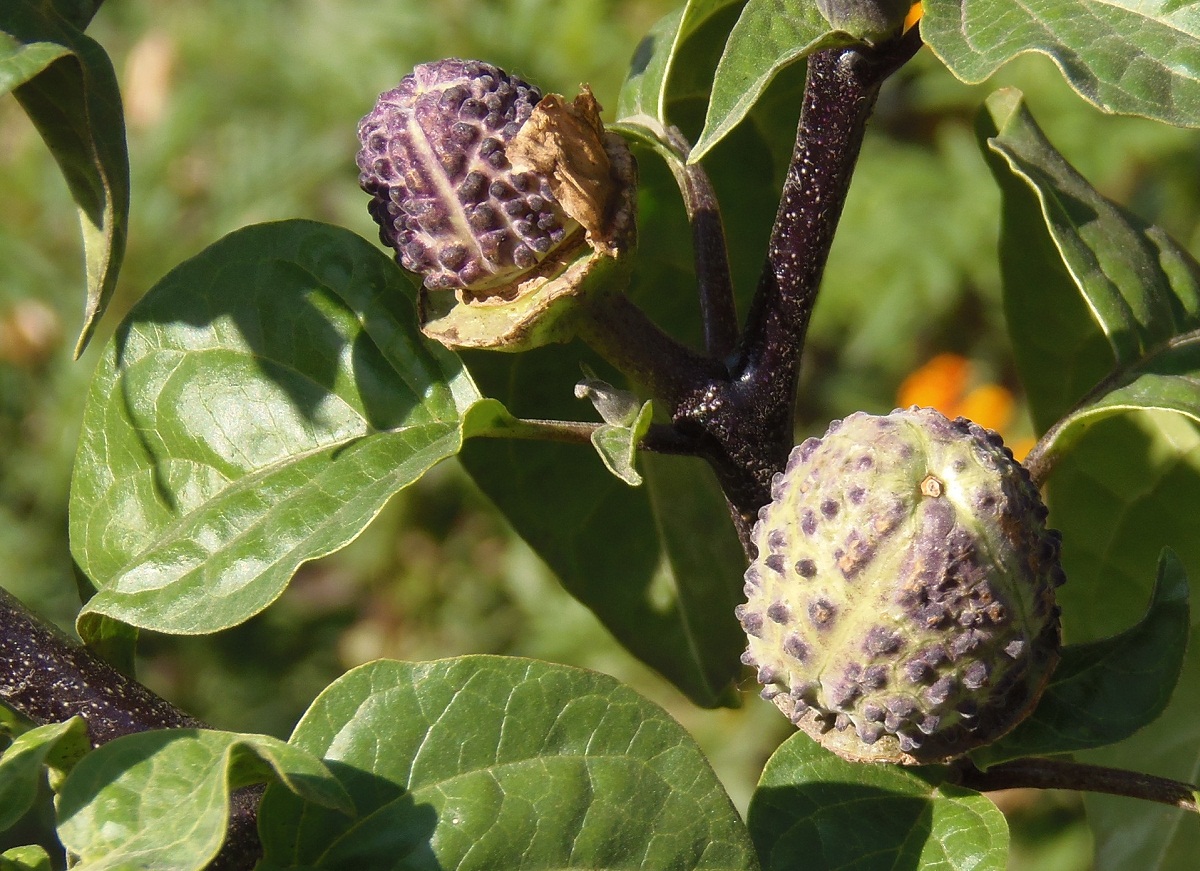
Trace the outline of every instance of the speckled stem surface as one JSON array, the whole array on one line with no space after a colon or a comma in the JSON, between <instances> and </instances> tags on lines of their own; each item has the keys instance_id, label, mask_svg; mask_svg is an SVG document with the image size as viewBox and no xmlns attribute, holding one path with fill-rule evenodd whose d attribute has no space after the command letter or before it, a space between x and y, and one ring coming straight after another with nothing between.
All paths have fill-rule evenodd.
<instances>
[{"instance_id":1,"label":"speckled stem surface","mask_svg":"<svg viewBox=\"0 0 1200 871\"><path fill-rule=\"evenodd\" d=\"M36 617L11 594L0 587L0 701L37 724L62 722L77 714L85 719L92 745L97 746L128 734L162 728L209 728L206 724L182 711ZM262 793L261 785L239 789L231 796L231 816L225 845L209 867L215 871L239 871L252 868L262 854L256 826L257 805Z\"/></svg>"},{"instance_id":2,"label":"speckled stem surface","mask_svg":"<svg viewBox=\"0 0 1200 871\"><path fill-rule=\"evenodd\" d=\"M922 45L916 31L879 50L831 49L810 56L795 148L784 185L764 267L739 347L726 376L701 386L675 408L674 419L681 430L696 437L722 484L743 534L743 543L749 546L747 532L759 508L770 500L770 477L784 466L793 443L794 407L799 361L807 326L873 106L882 83Z\"/></svg>"},{"instance_id":3,"label":"speckled stem surface","mask_svg":"<svg viewBox=\"0 0 1200 871\"><path fill-rule=\"evenodd\" d=\"M92 745L97 746L127 734L159 728L206 728L205 724L183 712L37 618L8 592L0 589L0 700L37 724L60 722L78 714L86 720Z\"/></svg>"}]
</instances>

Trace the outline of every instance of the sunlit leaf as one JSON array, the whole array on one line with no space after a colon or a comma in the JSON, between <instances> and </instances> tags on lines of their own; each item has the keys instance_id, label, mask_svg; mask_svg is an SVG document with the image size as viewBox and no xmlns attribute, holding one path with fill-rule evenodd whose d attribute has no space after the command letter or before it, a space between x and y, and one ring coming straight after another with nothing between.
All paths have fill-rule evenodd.
<instances>
[{"instance_id":1,"label":"sunlit leaf","mask_svg":"<svg viewBox=\"0 0 1200 871\"><path fill-rule=\"evenodd\" d=\"M295 731L291 743L325 759L353 799L358 816L353 821L307 803L277 787L270 787L259 813L266 869L319 868L595 869L756 869L747 831L697 745L671 717L610 677L565 666L511 658L473 656L425 663L377 662L358 668L339 679L316 700Z\"/></svg>"},{"instance_id":2,"label":"sunlit leaf","mask_svg":"<svg viewBox=\"0 0 1200 871\"><path fill-rule=\"evenodd\" d=\"M679 55L691 37L714 17L729 7L744 5L745 0L689 0L684 7L669 14L654 25L638 46L631 61L631 69L618 99L617 116L619 120L630 120L640 116L646 116L661 125L669 123L669 102L678 95L670 91L671 77L675 70Z\"/></svg>"},{"instance_id":3,"label":"sunlit leaf","mask_svg":"<svg viewBox=\"0 0 1200 871\"><path fill-rule=\"evenodd\" d=\"M0 871L53 871L54 867L48 854L43 847L30 845L12 848L0 854Z\"/></svg>"},{"instance_id":4,"label":"sunlit leaf","mask_svg":"<svg viewBox=\"0 0 1200 871\"><path fill-rule=\"evenodd\" d=\"M98 588L80 622L86 633L90 614L106 615L134 625L177 633L211 632L241 622L274 601L301 563L336 550L355 538L392 495L458 449L463 438L462 417L480 397L455 357L417 334L410 280L370 243L344 230L307 222L287 222L241 229L175 269L135 308L109 343L91 385L72 487L71 534L75 559Z\"/></svg>"},{"instance_id":5,"label":"sunlit leaf","mask_svg":"<svg viewBox=\"0 0 1200 871\"><path fill-rule=\"evenodd\" d=\"M690 161L699 161L718 142L743 119L777 74L786 67L821 49L854 43L854 39L849 34L833 31L812 0L749 0L732 31L716 70L704 128L691 153Z\"/></svg>"},{"instance_id":6,"label":"sunlit leaf","mask_svg":"<svg viewBox=\"0 0 1200 871\"><path fill-rule=\"evenodd\" d=\"M1047 429L1061 417L1041 449L1061 455L1087 426L1104 417L1131 409L1172 410L1200 420L1200 264L1160 229L1152 227L1101 196L1049 143L1025 108L1019 92L1008 90L992 94L980 126L988 147L1004 160L991 162L1006 196L1002 248L1007 312L1036 423ZM1005 168L1024 184L1024 190L1004 173ZM1061 261L1056 264L1049 240Z\"/></svg>"},{"instance_id":7,"label":"sunlit leaf","mask_svg":"<svg viewBox=\"0 0 1200 871\"><path fill-rule=\"evenodd\" d=\"M90 748L85 721L81 718L75 717L62 723L48 724L31 729L17 737L0 758L0 832L14 825L34 804L45 768L50 766L59 772L67 772Z\"/></svg>"},{"instance_id":8,"label":"sunlit leaf","mask_svg":"<svg viewBox=\"0 0 1200 871\"><path fill-rule=\"evenodd\" d=\"M88 871L133 868L203 869L216 854L225 838L232 790L253 784L272 782L335 814L350 815L354 809L349 796L320 760L302 749L264 735L243 735L207 730L175 729L132 734L105 744L79 763L65 782L58 801L59 835L64 845L81 859L74 867Z\"/></svg>"},{"instance_id":9,"label":"sunlit leaf","mask_svg":"<svg viewBox=\"0 0 1200 871\"><path fill-rule=\"evenodd\" d=\"M920 35L956 76L970 83L982 82L1007 61L1023 52L1037 52L1050 56L1079 95L1106 111L1145 116L1177 125L1200 126L1200 6L1194 2L1095 2L1091 0L1057 0L1039 5L1008 0L925 0Z\"/></svg>"}]
</instances>

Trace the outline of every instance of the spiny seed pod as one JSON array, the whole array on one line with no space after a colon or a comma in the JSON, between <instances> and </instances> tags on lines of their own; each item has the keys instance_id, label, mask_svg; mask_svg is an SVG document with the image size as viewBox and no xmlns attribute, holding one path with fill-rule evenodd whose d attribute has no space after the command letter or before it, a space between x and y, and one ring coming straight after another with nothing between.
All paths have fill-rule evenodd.
<instances>
[{"instance_id":1,"label":"spiny seed pod","mask_svg":"<svg viewBox=\"0 0 1200 871\"><path fill-rule=\"evenodd\" d=\"M590 255L616 261L632 247L635 166L621 137L605 133L589 90L570 104L482 61L450 59L417 66L396 88L381 95L373 110L360 121L360 185L372 197L369 210L379 225L382 242L396 250L399 264L422 277L420 304L423 330L453 347L498 347L511 350L569 337L551 327L568 308L561 300L577 293L598 265L602 273L611 263L595 264Z\"/></svg>"},{"instance_id":2,"label":"spiny seed pod","mask_svg":"<svg viewBox=\"0 0 1200 871\"><path fill-rule=\"evenodd\" d=\"M852 760L923 764L947 761L1000 737L1030 713L1058 660L1060 633L1054 589L1066 579L1059 565L1060 533L1044 526L1047 511L1029 476L996 434L962 418L951 421L935 410L915 407L880 417L859 412L831 425L824 439L809 439L794 449L753 532L759 554L746 573L747 603L737 611L750 643L742 661L757 668L763 697L773 701L790 720L833 752Z\"/></svg>"}]
</instances>

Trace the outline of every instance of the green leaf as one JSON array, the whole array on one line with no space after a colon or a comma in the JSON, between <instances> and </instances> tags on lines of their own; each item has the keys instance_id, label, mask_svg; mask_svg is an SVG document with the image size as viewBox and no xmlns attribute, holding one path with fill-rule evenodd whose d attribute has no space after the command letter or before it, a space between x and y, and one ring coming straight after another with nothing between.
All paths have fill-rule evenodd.
<instances>
[{"instance_id":1,"label":"green leaf","mask_svg":"<svg viewBox=\"0 0 1200 871\"><path fill-rule=\"evenodd\" d=\"M44 768L49 767L60 773L69 771L90 749L85 720L79 717L74 717L64 722L36 727L18 736L0 757L0 832L12 826L33 806L36 799Z\"/></svg>"},{"instance_id":2,"label":"green leaf","mask_svg":"<svg viewBox=\"0 0 1200 871\"><path fill-rule=\"evenodd\" d=\"M53 14L66 20L73 26L82 30L86 28L105 0L27 0L30 4L39 8L46 14Z\"/></svg>"},{"instance_id":3,"label":"green leaf","mask_svg":"<svg viewBox=\"0 0 1200 871\"><path fill-rule=\"evenodd\" d=\"M641 486L642 480L634 465L638 443L649 427L652 413L651 403L647 402L644 407L645 413L639 416L637 423L634 427L620 427L605 424L592 433L590 439L608 470L629 486Z\"/></svg>"},{"instance_id":4,"label":"green leaf","mask_svg":"<svg viewBox=\"0 0 1200 871\"><path fill-rule=\"evenodd\" d=\"M10 89L34 123L58 163L78 207L84 241L87 288L83 324L76 348L76 357L83 352L113 292L125 247L129 204L129 171L119 87L111 63L102 48L56 13L22 0L0 6L0 93ZM77 8L74 20L86 22L97 4L69 4Z\"/></svg>"},{"instance_id":5,"label":"green leaf","mask_svg":"<svg viewBox=\"0 0 1200 871\"><path fill-rule=\"evenodd\" d=\"M47 852L41 846L31 845L12 848L0 855L0 871L53 871L53 865Z\"/></svg>"},{"instance_id":6,"label":"green leaf","mask_svg":"<svg viewBox=\"0 0 1200 871\"><path fill-rule=\"evenodd\" d=\"M1063 531L1063 566L1069 581L1058 592L1065 636L1075 642L1103 639L1135 621L1150 594L1147 569L1164 545L1174 550L1191 578L1200 572L1200 538L1196 534L1196 517L1200 516L1200 430L1194 422L1180 415L1140 412L1100 421L1060 460L1049 486L1050 522ZM1191 869L1200 846L1200 828L1191 814L1141 801L1086 795L1089 819L1097 837L1097 867L1105 871L1133 868L1166 871ZM1192 608L1193 622L1182 672L1166 711L1157 719L1123 742L1076 754L1081 760L1195 783L1200 762L1200 626L1195 625L1198 609Z\"/></svg>"},{"instance_id":7,"label":"green leaf","mask_svg":"<svg viewBox=\"0 0 1200 871\"><path fill-rule=\"evenodd\" d=\"M224 840L229 814L231 792L247 785L272 782L333 814L351 815L354 807L349 795L318 758L298 747L267 736L187 729L135 733L104 744L77 765L65 782L58 801L59 835L66 848L81 858L75 867L85 871L131 868L202 869L215 856Z\"/></svg>"},{"instance_id":8,"label":"green leaf","mask_svg":"<svg viewBox=\"0 0 1200 871\"><path fill-rule=\"evenodd\" d=\"M144 628L179 633L208 633L242 622L276 599L301 563L337 550L357 536L390 497L461 446L464 415L480 396L456 357L418 336L410 281L383 253L347 230L297 220L240 229L174 270L134 309L108 345L91 383L71 493L71 546L78 564L99 588L81 616L81 632L88 633L91 615L105 615Z\"/></svg>"},{"instance_id":9,"label":"green leaf","mask_svg":"<svg viewBox=\"0 0 1200 871\"><path fill-rule=\"evenodd\" d=\"M1161 554L1150 607L1138 624L1112 638L1067 646L1044 694L1032 715L999 741L970 754L981 768L1024 756L1058 754L1100 747L1120 741L1157 719L1166 708L1181 672L1190 628L1188 577L1178 558L1168 548Z\"/></svg>"},{"instance_id":10,"label":"green leaf","mask_svg":"<svg viewBox=\"0 0 1200 871\"><path fill-rule=\"evenodd\" d=\"M749 809L749 826L764 871L808 871L812 869L855 869L859 871L911 868L927 871L1003 871L1007 863L1008 831L1004 817L988 798L945 782L943 769L850 763L827 751L801 732L795 734L780 746L767 763Z\"/></svg>"},{"instance_id":11,"label":"green leaf","mask_svg":"<svg viewBox=\"0 0 1200 871\"><path fill-rule=\"evenodd\" d=\"M742 120L781 70L819 50L856 42L849 34L832 30L813 0L749 0L732 31L716 69L704 128L689 157L689 162L698 162Z\"/></svg>"},{"instance_id":12,"label":"green leaf","mask_svg":"<svg viewBox=\"0 0 1200 871\"><path fill-rule=\"evenodd\" d=\"M375 662L349 672L322 693L298 725L291 743L326 759L355 802L357 821L336 816L271 786L259 812L266 868L373 868L540 869L587 868L756 869L747 831L699 748L668 714L610 677L565 666L512 658L472 656L425 663Z\"/></svg>"},{"instance_id":13,"label":"green leaf","mask_svg":"<svg viewBox=\"0 0 1200 871\"><path fill-rule=\"evenodd\" d=\"M926 0L920 25L922 38L955 75L969 83L980 83L1011 58L1028 51L1049 55L1078 93L1095 106L1109 112L1139 115L1182 126L1200 126L1200 6L1194 2L1104 3L1091 0L1062 0L1036 5L1009 0Z\"/></svg>"},{"instance_id":14,"label":"green leaf","mask_svg":"<svg viewBox=\"0 0 1200 871\"><path fill-rule=\"evenodd\" d=\"M518 532L549 565L569 592L590 608L630 652L662 673L698 703L709 707L724 702L738 672L744 637L733 615L746 563L716 483L698 460L644 455L640 458L647 485L634 490L607 472L588 452L574 445L472 439L460 454L464 466ZM574 346L544 348L514 356L479 352L464 355L484 390L521 416L567 418L579 412L569 373L578 370L581 348ZM697 531L703 536L705 563L695 559ZM674 528L685 516L698 525L677 534Z\"/></svg>"},{"instance_id":15,"label":"green leaf","mask_svg":"<svg viewBox=\"0 0 1200 871\"><path fill-rule=\"evenodd\" d=\"M1106 416L1136 408L1169 410L1200 417L1200 351L1200 264L1165 234L1100 196L1053 148L1029 114L1018 91L1004 90L990 96L979 127L989 149L1003 159L990 161L1006 196L1002 248L1006 307L1037 425L1047 429L1060 417L1042 449L1061 454L1089 426Z\"/></svg>"},{"instance_id":16,"label":"green leaf","mask_svg":"<svg viewBox=\"0 0 1200 871\"><path fill-rule=\"evenodd\" d=\"M679 95L671 93L671 76L675 70L679 54L690 37L728 7L743 4L746 0L690 0L684 7L668 14L654 25L635 50L629 73L618 98L617 117L620 121L631 121L641 116L651 119L660 127L668 124L668 104Z\"/></svg>"}]
</instances>

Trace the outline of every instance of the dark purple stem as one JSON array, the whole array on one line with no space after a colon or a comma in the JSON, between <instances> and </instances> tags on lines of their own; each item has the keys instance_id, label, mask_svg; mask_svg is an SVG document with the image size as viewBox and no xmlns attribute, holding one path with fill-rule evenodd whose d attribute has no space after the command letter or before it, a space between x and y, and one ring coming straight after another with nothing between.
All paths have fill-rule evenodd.
<instances>
[{"instance_id":1,"label":"dark purple stem","mask_svg":"<svg viewBox=\"0 0 1200 871\"><path fill-rule=\"evenodd\" d=\"M34 616L12 595L0 587L0 701L38 725L65 721L78 714L86 721L90 741L95 747L131 733L167 728L209 728L203 722L183 712ZM235 871L252 868L262 854L255 819L262 788L256 786L238 790L231 797L231 816L228 835L221 851L209 867L215 871Z\"/></svg>"},{"instance_id":2,"label":"dark purple stem","mask_svg":"<svg viewBox=\"0 0 1200 871\"><path fill-rule=\"evenodd\" d=\"M677 174L692 233L694 258L706 354L716 359L724 359L734 351L738 340L738 324L723 221L715 191L705 169L698 164L686 164ZM667 140L674 151L685 161L692 146L677 128L669 127L666 132Z\"/></svg>"},{"instance_id":3,"label":"dark purple stem","mask_svg":"<svg viewBox=\"0 0 1200 871\"><path fill-rule=\"evenodd\" d=\"M985 772L972 767L966 768L961 774L960 784L979 791L1016 788L1059 789L1094 792L1158 802L1194 812L1198 812L1196 787L1185 783L1132 771L1090 765L1062 759L1028 758L995 765Z\"/></svg>"},{"instance_id":4,"label":"dark purple stem","mask_svg":"<svg viewBox=\"0 0 1200 871\"><path fill-rule=\"evenodd\" d=\"M800 355L813 306L862 143L868 119L883 81L913 55L921 43L915 31L878 51L839 48L820 52L809 58L806 85L793 156L785 181L762 275L731 374L700 387L677 408L674 418L681 430L695 436L716 471L743 531L748 530L759 508L770 499L770 478L784 466L793 442L794 405Z\"/></svg>"},{"instance_id":5,"label":"dark purple stem","mask_svg":"<svg viewBox=\"0 0 1200 871\"><path fill-rule=\"evenodd\" d=\"M37 724L61 722L79 714L85 720L93 747L122 736L151 729L172 728L204 728L205 724L179 710L163 699L39 620L8 592L0 589L0 700Z\"/></svg>"}]
</instances>

